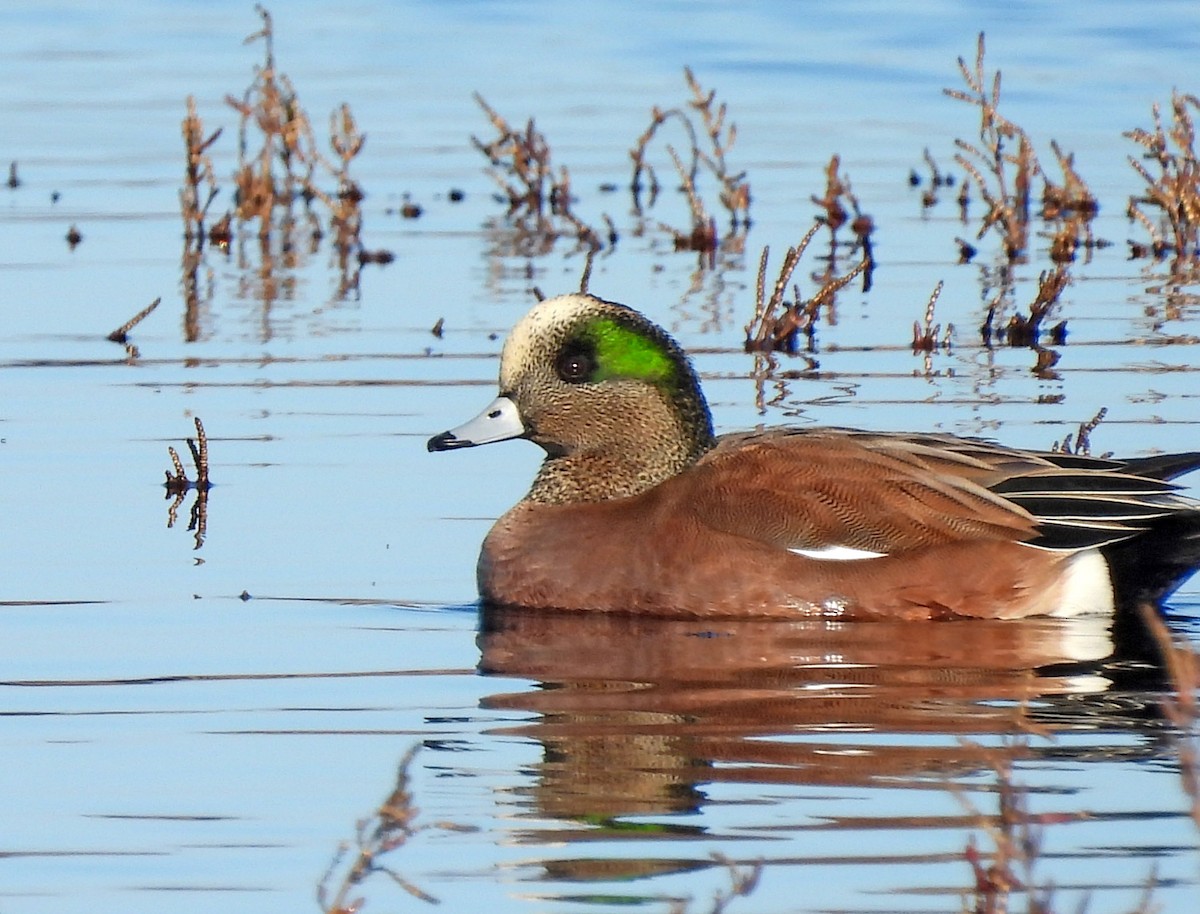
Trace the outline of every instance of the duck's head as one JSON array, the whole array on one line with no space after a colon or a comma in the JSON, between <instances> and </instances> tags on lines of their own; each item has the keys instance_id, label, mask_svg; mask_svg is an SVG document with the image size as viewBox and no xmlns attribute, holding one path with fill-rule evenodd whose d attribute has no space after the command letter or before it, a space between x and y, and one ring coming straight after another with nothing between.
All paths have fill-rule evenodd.
<instances>
[{"instance_id":1,"label":"duck's head","mask_svg":"<svg viewBox=\"0 0 1200 914\"><path fill-rule=\"evenodd\" d=\"M517 323L503 346L499 376L500 396L475 418L428 441L429 451L451 450L520 437L528 438L546 450L547 458L529 495L532 500L553 503L602 500L639 494L685 469L714 444L711 420L695 371L680 347L665 331L631 308L584 294L570 294L542 301Z\"/></svg>"}]
</instances>

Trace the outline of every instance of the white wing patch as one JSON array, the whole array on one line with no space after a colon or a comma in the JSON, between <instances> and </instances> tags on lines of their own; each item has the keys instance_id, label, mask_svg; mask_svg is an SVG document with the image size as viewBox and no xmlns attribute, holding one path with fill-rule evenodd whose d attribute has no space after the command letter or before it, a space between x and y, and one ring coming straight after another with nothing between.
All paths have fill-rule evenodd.
<instances>
[{"instance_id":1,"label":"white wing patch","mask_svg":"<svg viewBox=\"0 0 1200 914\"><path fill-rule=\"evenodd\" d=\"M845 546L830 546L817 549L803 549L795 548L787 550L795 554L807 558L823 561L853 561L885 557L887 553L882 553Z\"/></svg>"}]
</instances>

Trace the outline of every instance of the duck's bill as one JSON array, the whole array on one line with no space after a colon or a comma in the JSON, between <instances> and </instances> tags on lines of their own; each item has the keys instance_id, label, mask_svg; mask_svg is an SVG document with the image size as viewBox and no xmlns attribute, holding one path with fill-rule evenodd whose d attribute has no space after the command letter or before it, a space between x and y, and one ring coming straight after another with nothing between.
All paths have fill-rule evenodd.
<instances>
[{"instance_id":1,"label":"duck's bill","mask_svg":"<svg viewBox=\"0 0 1200 914\"><path fill-rule=\"evenodd\" d=\"M459 426L428 439L427 447L430 452L451 450L476 446L523 436L526 432L517 407L509 398L501 396L488 405L478 416Z\"/></svg>"}]
</instances>

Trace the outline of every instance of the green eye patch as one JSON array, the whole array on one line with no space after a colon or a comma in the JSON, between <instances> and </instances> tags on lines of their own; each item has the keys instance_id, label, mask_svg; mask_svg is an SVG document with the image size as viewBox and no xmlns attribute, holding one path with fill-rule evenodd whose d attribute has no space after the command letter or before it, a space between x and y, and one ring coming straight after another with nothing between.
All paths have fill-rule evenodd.
<instances>
[{"instance_id":1,"label":"green eye patch","mask_svg":"<svg viewBox=\"0 0 1200 914\"><path fill-rule=\"evenodd\" d=\"M634 378L657 384L674 381L678 366L660 341L612 319L601 318L587 324L582 335L593 350L596 363L592 381L597 382L617 378Z\"/></svg>"}]
</instances>

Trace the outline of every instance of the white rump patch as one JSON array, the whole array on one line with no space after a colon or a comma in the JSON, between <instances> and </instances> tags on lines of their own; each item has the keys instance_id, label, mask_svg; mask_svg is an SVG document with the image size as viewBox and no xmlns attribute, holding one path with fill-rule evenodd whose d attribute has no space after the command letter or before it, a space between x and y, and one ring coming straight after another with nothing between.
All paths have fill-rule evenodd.
<instances>
[{"instance_id":1,"label":"white rump patch","mask_svg":"<svg viewBox=\"0 0 1200 914\"><path fill-rule=\"evenodd\" d=\"M887 554L844 546L829 546L819 549L788 549L794 554L810 559L826 561L853 561L885 557Z\"/></svg>"},{"instance_id":2,"label":"white rump patch","mask_svg":"<svg viewBox=\"0 0 1200 914\"><path fill-rule=\"evenodd\" d=\"M1116 606L1108 562L1098 550L1090 549L1079 553L1068 560L1062 578L1062 589L1057 608L1050 614L1056 617L1071 617L1076 615L1102 613L1112 614Z\"/></svg>"}]
</instances>

